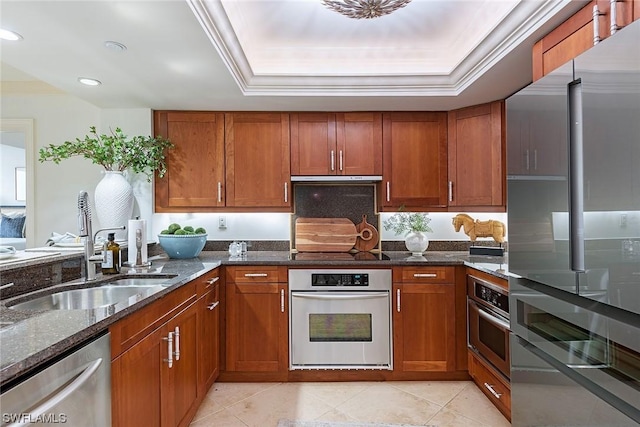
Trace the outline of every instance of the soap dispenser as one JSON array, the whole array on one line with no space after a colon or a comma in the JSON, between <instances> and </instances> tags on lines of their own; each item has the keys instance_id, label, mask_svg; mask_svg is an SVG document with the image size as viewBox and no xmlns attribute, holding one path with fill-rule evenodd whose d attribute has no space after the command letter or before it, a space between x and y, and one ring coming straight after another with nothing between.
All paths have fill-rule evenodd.
<instances>
[{"instance_id":1,"label":"soap dispenser","mask_svg":"<svg viewBox=\"0 0 640 427\"><path fill-rule=\"evenodd\" d=\"M116 274L120 272L120 245L115 242L115 233L108 233L108 240L105 244L103 251L102 274Z\"/></svg>"}]
</instances>

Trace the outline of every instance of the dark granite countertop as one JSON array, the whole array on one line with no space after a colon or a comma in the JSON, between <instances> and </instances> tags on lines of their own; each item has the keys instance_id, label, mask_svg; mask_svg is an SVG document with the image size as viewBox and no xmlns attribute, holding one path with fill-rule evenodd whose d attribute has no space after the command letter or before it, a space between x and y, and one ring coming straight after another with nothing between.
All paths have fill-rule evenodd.
<instances>
[{"instance_id":1,"label":"dark granite countertop","mask_svg":"<svg viewBox=\"0 0 640 427\"><path fill-rule=\"evenodd\" d=\"M202 252L198 258L179 260L156 257L151 268L141 272L146 277L164 277L163 290L139 300L116 305L107 312L103 309L93 310L62 310L33 312L21 311L7 308L6 303L25 299L25 294L0 302L0 386L4 385L104 331L116 321L158 299L182 285L221 265L270 265L331 267L378 266L466 265L508 280L507 257L471 255L467 252L457 251L427 251L423 257L415 257L406 252L384 252L384 260L379 253L372 258L367 254L368 259L359 259L331 256L318 259L308 259L294 255L287 251L249 251L246 256L233 258L225 251ZM85 287L80 279L33 292L42 295L75 287ZM133 270L117 276L99 276L100 283L124 277L132 277ZM70 254L59 254L61 262L69 258ZM47 256L46 261L51 262L54 257ZM38 261L34 260L28 260L29 265ZM11 269L10 264L2 269ZM24 267L23 263L18 263L20 268Z\"/></svg>"}]
</instances>

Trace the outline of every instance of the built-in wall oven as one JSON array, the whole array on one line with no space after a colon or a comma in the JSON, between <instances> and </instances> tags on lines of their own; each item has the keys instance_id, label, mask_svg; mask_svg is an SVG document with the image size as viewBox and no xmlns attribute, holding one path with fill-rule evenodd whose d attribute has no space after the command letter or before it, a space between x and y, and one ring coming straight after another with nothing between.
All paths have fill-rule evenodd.
<instances>
[{"instance_id":1,"label":"built-in wall oven","mask_svg":"<svg viewBox=\"0 0 640 427\"><path fill-rule=\"evenodd\" d=\"M289 269L290 323L290 369L392 369L391 287L392 283L391 269L321 269L317 270L297 269Z\"/></svg>"},{"instance_id":2,"label":"built-in wall oven","mask_svg":"<svg viewBox=\"0 0 640 427\"><path fill-rule=\"evenodd\" d=\"M509 341L510 327L508 290L499 286L473 276L467 275L468 297L468 343L469 347L493 366L508 379L510 375L510 362Z\"/></svg>"}]
</instances>

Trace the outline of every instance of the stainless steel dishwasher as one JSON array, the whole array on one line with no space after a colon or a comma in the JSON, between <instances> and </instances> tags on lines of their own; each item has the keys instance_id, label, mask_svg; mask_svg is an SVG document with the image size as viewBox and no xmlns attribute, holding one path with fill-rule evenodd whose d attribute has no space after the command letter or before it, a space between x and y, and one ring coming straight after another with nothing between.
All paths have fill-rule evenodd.
<instances>
[{"instance_id":1,"label":"stainless steel dishwasher","mask_svg":"<svg viewBox=\"0 0 640 427\"><path fill-rule=\"evenodd\" d=\"M1 426L48 425L62 425L105 427L111 425L110 346L110 335L107 333L73 351L65 357L6 390L2 390L0 397L0 404L2 415Z\"/></svg>"}]
</instances>

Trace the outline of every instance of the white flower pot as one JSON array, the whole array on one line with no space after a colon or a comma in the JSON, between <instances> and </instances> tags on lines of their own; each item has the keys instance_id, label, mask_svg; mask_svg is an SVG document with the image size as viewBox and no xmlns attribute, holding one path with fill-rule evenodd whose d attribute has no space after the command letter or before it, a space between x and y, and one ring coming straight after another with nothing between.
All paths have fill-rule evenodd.
<instances>
[{"instance_id":1,"label":"white flower pot","mask_svg":"<svg viewBox=\"0 0 640 427\"><path fill-rule=\"evenodd\" d=\"M132 187L120 171L105 171L104 178L97 184L95 191L95 200L96 214L100 227L103 228L126 226L133 213L134 199ZM114 231L116 240L127 240L127 230Z\"/></svg>"},{"instance_id":2,"label":"white flower pot","mask_svg":"<svg viewBox=\"0 0 640 427\"><path fill-rule=\"evenodd\" d=\"M427 249L429 244L429 240L425 232L414 232L412 231L407 234L405 238L405 244L407 248L412 254L414 256L421 256Z\"/></svg>"}]
</instances>

